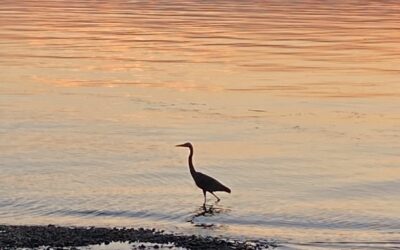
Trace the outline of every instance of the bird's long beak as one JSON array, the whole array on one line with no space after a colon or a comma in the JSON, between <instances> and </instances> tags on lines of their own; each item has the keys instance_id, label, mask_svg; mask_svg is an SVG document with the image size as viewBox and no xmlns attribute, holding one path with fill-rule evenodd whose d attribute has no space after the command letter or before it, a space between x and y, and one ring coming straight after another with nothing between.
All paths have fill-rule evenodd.
<instances>
[{"instance_id":1,"label":"bird's long beak","mask_svg":"<svg viewBox=\"0 0 400 250\"><path fill-rule=\"evenodd\" d=\"M184 144L177 144L179 145L174 145L177 147L184 147Z\"/></svg>"}]
</instances>

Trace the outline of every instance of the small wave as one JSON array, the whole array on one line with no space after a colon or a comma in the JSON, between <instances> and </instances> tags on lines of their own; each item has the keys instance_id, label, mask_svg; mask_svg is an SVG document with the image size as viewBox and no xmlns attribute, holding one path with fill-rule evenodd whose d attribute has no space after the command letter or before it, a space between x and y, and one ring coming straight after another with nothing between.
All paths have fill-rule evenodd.
<instances>
[{"instance_id":1,"label":"small wave","mask_svg":"<svg viewBox=\"0 0 400 250\"><path fill-rule=\"evenodd\" d=\"M108 217L131 218L150 218L168 220L176 220L181 215L173 215L166 213L162 213L151 211L144 211L146 210L141 211L119 210L98 210L92 209L84 210L62 209L57 209L59 210L49 211L43 214L49 216L55 216L53 215L61 216L88 217Z\"/></svg>"}]
</instances>

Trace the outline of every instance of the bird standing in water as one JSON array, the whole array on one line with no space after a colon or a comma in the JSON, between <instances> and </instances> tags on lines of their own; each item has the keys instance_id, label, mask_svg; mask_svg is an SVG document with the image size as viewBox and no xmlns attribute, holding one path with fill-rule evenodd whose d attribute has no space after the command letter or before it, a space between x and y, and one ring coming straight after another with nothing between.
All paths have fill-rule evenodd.
<instances>
[{"instance_id":1,"label":"bird standing in water","mask_svg":"<svg viewBox=\"0 0 400 250\"><path fill-rule=\"evenodd\" d=\"M217 180L209 176L195 170L192 159L193 157L193 148L192 144L188 142L188 143L181 144L175 146L180 147L185 147L189 148L190 152L188 159L188 161L190 172L196 184L199 188L203 190L204 200L203 206L205 207L206 201L206 192L210 193L217 198L217 203L221 199L213 193L217 191L222 191L226 192L231 193L231 190Z\"/></svg>"}]
</instances>

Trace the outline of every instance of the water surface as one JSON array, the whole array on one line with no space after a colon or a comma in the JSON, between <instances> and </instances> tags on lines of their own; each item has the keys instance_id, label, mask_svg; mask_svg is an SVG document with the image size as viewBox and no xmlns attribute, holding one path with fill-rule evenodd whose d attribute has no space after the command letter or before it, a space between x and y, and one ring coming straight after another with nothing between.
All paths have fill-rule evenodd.
<instances>
[{"instance_id":1,"label":"water surface","mask_svg":"<svg viewBox=\"0 0 400 250\"><path fill-rule=\"evenodd\" d=\"M0 7L0 171L0 216L2 223L156 227L176 232L272 239L289 249L330 248L398 248L400 235L400 145L400 68L399 4L395 1L340 1L325 3L317 1L70 1L3 1ZM195 146L195 165L197 169L218 178L232 189L232 195L221 194L222 201L217 205L211 196L208 202L214 209L214 215L201 216L202 193L194 185L187 167L187 150L173 146L190 140Z\"/></svg>"}]
</instances>

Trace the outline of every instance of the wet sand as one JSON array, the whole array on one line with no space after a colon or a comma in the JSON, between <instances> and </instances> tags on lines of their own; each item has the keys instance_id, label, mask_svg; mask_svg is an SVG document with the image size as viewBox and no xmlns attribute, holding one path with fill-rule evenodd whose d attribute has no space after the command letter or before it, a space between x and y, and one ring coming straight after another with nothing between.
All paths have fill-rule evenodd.
<instances>
[{"instance_id":1,"label":"wet sand","mask_svg":"<svg viewBox=\"0 0 400 250\"><path fill-rule=\"evenodd\" d=\"M29 248L47 247L65 249L74 249L77 247L104 244L109 244L113 242L127 242L131 243L136 242L156 243L150 248L155 249L160 248L167 244L172 244L176 247L181 247L189 249L267 249L275 248L276 244L265 241L241 241L225 238L209 237L205 237L193 235L179 235L168 233L154 229L114 228L90 227L65 227L52 225L40 226L0 225L0 249ZM145 250L146 246L143 244L138 247Z\"/></svg>"}]
</instances>

